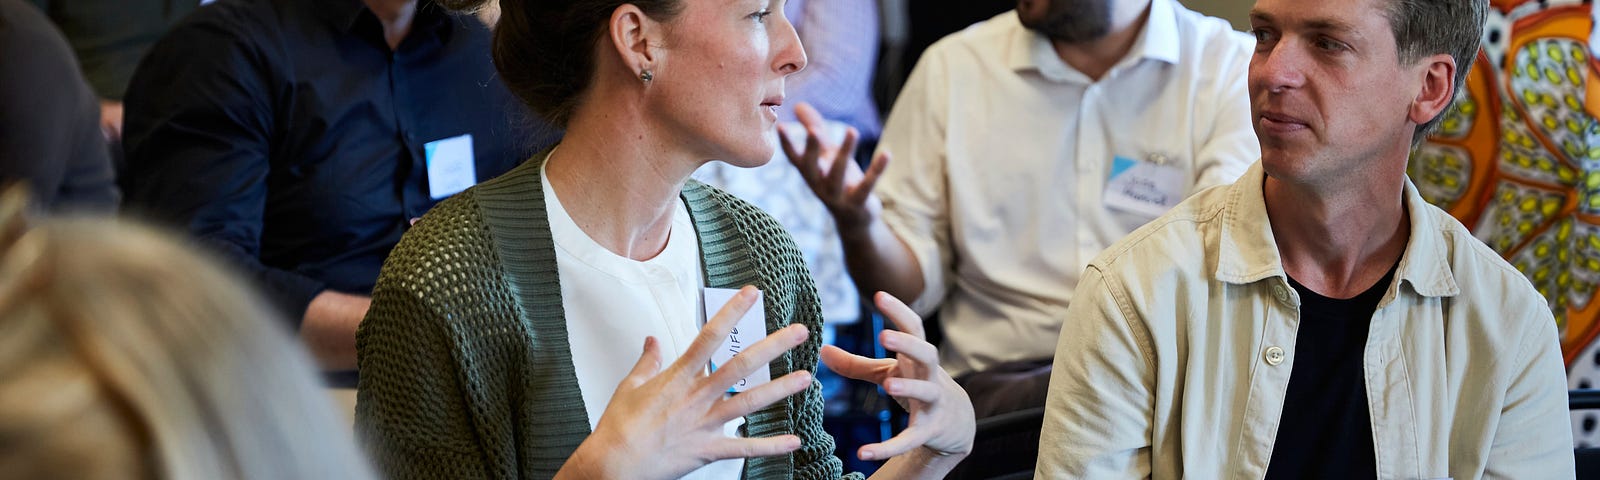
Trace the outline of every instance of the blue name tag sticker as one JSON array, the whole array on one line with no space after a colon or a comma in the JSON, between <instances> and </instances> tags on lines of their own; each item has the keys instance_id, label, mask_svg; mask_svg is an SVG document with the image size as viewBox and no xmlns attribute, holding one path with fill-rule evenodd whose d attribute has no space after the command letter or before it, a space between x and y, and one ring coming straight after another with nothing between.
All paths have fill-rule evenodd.
<instances>
[{"instance_id":1,"label":"blue name tag sticker","mask_svg":"<svg viewBox=\"0 0 1600 480\"><path fill-rule=\"evenodd\" d=\"M710 369L714 372L720 365L724 365L737 355L767 336L766 324L764 316L764 295L758 295L757 299L747 312L740 318L723 343L712 355ZM738 289L705 288L703 292L704 311L708 318L716 313L738 293ZM759 368L754 372L735 383L727 392L731 393L742 392L771 381L771 374L769 368Z\"/></svg>"},{"instance_id":2,"label":"blue name tag sticker","mask_svg":"<svg viewBox=\"0 0 1600 480\"><path fill-rule=\"evenodd\" d=\"M439 200L464 190L474 185L477 180L472 139L470 133L458 136L429 142L424 145L425 160L427 165L429 194L432 199Z\"/></svg>"},{"instance_id":3,"label":"blue name tag sticker","mask_svg":"<svg viewBox=\"0 0 1600 480\"><path fill-rule=\"evenodd\" d=\"M1187 171L1176 165L1134 159L1118 155L1113 158L1112 167L1105 186L1102 199L1104 205L1110 208L1153 218L1159 216L1178 204L1186 197L1189 181Z\"/></svg>"}]
</instances>

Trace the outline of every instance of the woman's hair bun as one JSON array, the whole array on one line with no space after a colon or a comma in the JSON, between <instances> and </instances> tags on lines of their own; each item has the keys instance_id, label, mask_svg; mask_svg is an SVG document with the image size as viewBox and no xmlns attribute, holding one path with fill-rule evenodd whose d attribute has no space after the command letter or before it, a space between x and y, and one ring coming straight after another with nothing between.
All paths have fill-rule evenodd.
<instances>
[{"instance_id":1,"label":"woman's hair bun","mask_svg":"<svg viewBox=\"0 0 1600 480\"><path fill-rule=\"evenodd\" d=\"M433 2L446 9L458 12L473 13L484 8L496 0L433 0Z\"/></svg>"}]
</instances>

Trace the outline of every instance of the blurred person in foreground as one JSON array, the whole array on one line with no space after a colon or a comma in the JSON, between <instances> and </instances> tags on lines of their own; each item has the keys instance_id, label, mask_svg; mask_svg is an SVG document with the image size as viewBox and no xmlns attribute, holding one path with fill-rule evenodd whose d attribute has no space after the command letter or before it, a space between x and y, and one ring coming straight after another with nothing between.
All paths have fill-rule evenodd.
<instances>
[{"instance_id":1,"label":"blurred person in foreground","mask_svg":"<svg viewBox=\"0 0 1600 480\"><path fill-rule=\"evenodd\" d=\"M188 252L173 237L124 221L106 218L48 219L30 225L23 217L22 189L11 189L0 198L0 479L107 479L136 478L198 480L233 478L257 479L374 478L318 383L311 359L283 328L270 307L211 259Z\"/></svg>"}]
</instances>

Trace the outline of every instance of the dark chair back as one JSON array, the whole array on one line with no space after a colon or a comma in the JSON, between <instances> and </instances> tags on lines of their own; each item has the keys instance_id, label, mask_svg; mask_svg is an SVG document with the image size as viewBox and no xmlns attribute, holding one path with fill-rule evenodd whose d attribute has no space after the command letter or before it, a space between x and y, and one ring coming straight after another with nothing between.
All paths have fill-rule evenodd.
<instances>
[{"instance_id":1,"label":"dark chair back","mask_svg":"<svg viewBox=\"0 0 1600 480\"><path fill-rule=\"evenodd\" d=\"M1583 479L1595 479L1600 478L1600 448L1576 448L1575 453L1575 468L1576 478ZM1581 389L1569 391L1569 410L1600 410L1600 389Z\"/></svg>"},{"instance_id":2,"label":"dark chair back","mask_svg":"<svg viewBox=\"0 0 1600 480\"><path fill-rule=\"evenodd\" d=\"M1007 461L1010 457L995 452L1031 450L1029 457L1036 457L1038 447L1038 435L1041 430L1045 411L1044 406L990 416L977 420L974 441L974 452L945 479L950 480L985 479L1025 479L1034 477L1034 466L1032 461L1021 462Z\"/></svg>"}]
</instances>

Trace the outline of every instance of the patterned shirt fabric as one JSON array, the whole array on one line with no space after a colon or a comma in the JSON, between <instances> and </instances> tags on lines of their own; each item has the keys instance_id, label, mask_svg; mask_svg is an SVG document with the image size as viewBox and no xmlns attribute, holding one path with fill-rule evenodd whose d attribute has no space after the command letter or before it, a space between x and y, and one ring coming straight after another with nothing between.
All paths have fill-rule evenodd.
<instances>
[{"instance_id":1,"label":"patterned shirt fabric","mask_svg":"<svg viewBox=\"0 0 1600 480\"><path fill-rule=\"evenodd\" d=\"M1045 415L1037 473L1039 478L1262 478L1268 468L1296 361L1296 339L1304 301L1288 283L1267 214L1263 192L1264 172L1258 162L1236 184L1204 190L1105 250L1086 269L1060 335ZM1411 233L1395 273L1373 313L1362 359L1378 478L1459 478L1569 479L1575 477L1565 381L1555 324L1545 303L1526 279L1446 213L1424 201L1408 180L1403 196Z\"/></svg>"},{"instance_id":2,"label":"patterned shirt fabric","mask_svg":"<svg viewBox=\"0 0 1600 480\"><path fill-rule=\"evenodd\" d=\"M786 78L786 103L779 109L780 119L794 120L793 106L802 101L810 103L826 118L845 123L858 129L864 139L876 139L881 133L881 120L871 91L879 49L880 13L877 0L790 0L785 4L784 12L796 29L808 58L807 68Z\"/></svg>"}]
</instances>

